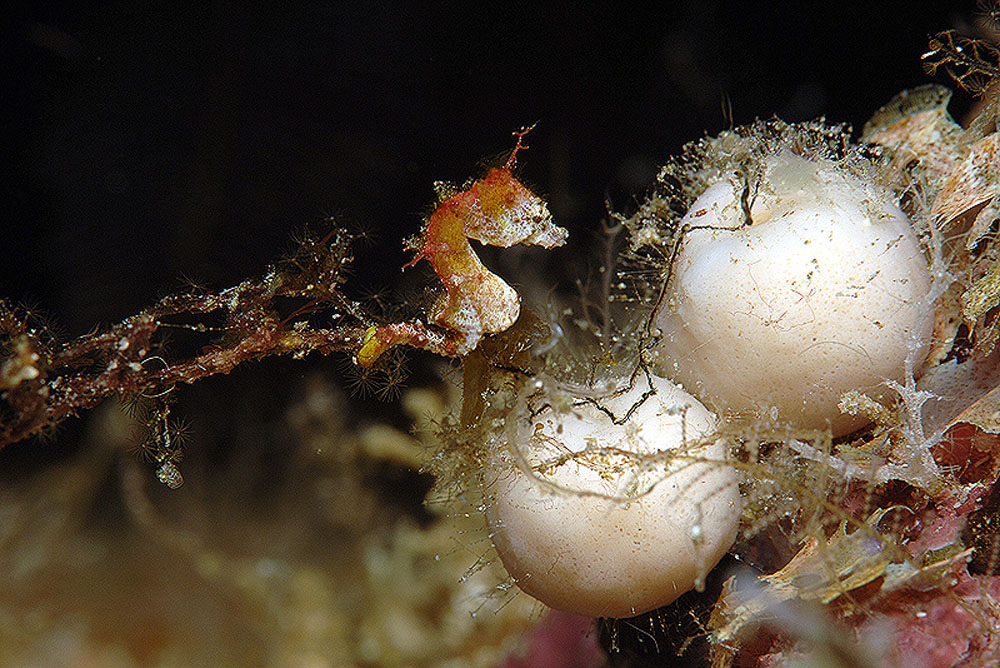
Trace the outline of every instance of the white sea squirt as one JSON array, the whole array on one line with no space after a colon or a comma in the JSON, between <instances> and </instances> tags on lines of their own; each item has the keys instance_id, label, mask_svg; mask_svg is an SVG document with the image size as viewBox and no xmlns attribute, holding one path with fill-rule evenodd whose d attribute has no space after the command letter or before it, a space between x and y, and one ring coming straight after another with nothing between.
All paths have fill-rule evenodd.
<instances>
[{"instance_id":1,"label":"white sea squirt","mask_svg":"<svg viewBox=\"0 0 1000 668\"><path fill-rule=\"evenodd\" d=\"M582 391L541 393L527 399L518 414L508 418L508 429L494 444L482 475L486 515L491 537L504 565L521 589L553 608L587 616L628 617L665 605L698 584L733 544L741 513L737 471L727 463L727 442L716 434L717 419L702 404L666 379L639 373L632 387L622 378L620 395L588 396Z\"/></svg>"},{"instance_id":2,"label":"white sea squirt","mask_svg":"<svg viewBox=\"0 0 1000 668\"><path fill-rule=\"evenodd\" d=\"M781 419L801 428L831 429L836 436L864 426L866 418L841 413L837 406L844 392L855 390L877 397L886 395L885 379L902 380L907 355L923 360L933 325L934 311L929 266L910 222L888 194L830 161L810 161L786 151L765 159L758 182L746 184L733 176L714 183L693 203L680 225L688 227L672 268L670 282L651 324L662 336L650 355L654 367L722 414Z\"/></svg>"}]
</instances>

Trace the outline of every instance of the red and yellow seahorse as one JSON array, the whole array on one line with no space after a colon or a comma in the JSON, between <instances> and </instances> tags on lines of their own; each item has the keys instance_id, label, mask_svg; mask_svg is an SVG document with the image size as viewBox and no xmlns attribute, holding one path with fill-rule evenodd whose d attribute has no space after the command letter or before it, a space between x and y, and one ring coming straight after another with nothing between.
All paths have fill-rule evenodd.
<instances>
[{"instance_id":1,"label":"red and yellow seahorse","mask_svg":"<svg viewBox=\"0 0 1000 668\"><path fill-rule=\"evenodd\" d=\"M512 287L484 266L469 243L469 238L502 248L522 242L552 248L565 242L568 231L553 224L546 203L518 181L511 172L518 150L526 148L521 141L530 128L514 133L518 138L517 144L504 167L493 169L462 192L443 199L427 220L419 240L409 246L418 253L404 268L426 258L446 289L430 309L428 325L419 320L374 326L367 330L355 360L361 366L369 366L386 350L396 345L407 345L428 350L445 356L460 357L474 350L484 335L501 332L512 326L520 314L520 297Z\"/></svg>"}]
</instances>

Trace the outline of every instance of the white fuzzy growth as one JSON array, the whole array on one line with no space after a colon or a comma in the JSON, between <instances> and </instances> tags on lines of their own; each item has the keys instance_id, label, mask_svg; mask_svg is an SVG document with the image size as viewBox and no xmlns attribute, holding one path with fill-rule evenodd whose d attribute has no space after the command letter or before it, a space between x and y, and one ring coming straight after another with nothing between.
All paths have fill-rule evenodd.
<instances>
[{"instance_id":1,"label":"white fuzzy growth","mask_svg":"<svg viewBox=\"0 0 1000 668\"><path fill-rule=\"evenodd\" d=\"M592 404L581 404L579 395L558 397L533 417L514 417L504 443L497 443L483 477L487 517L493 541L508 571L522 589L553 608L590 616L627 617L667 604L696 585L730 547L737 532L740 510L736 471L725 463L728 451L722 441L711 437L717 420L701 403L668 381L654 377L649 382L640 376L635 387L619 396L596 399L615 419Z\"/></svg>"},{"instance_id":2,"label":"white fuzzy growth","mask_svg":"<svg viewBox=\"0 0 1000 668\"><path fill-rule=\"evenodd\" d=\"M932 284L928 264L910 222L886 194L837 168L833 163L808 161L789 153L770 157L756 193L750 195L752 224L747 225L741 201L743 185L724 180L711 186L692 205L682 224L690 226L676 260L666 298L654 320L664 336L652 353L657 368L720 411L777 416L800 427L823 429L831 426L836 436L864 425L864 417L841 414L837 407L842 394L853 389L876 397L885 393L884 380L903 380L905 359L915 344L922 359L933 325L933 306L927 298Z\"/></svg>"}]
</instances>

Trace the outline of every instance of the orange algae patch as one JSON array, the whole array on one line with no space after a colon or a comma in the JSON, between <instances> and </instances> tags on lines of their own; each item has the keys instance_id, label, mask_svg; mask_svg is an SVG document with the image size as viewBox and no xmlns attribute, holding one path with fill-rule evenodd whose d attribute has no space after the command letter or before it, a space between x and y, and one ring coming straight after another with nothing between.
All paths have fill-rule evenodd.
<instances>
[{"instance_id":1,"label":"orange algae patch","mask_svg":"<svg viewBox=\"0 0 1000 668\"><path fill-rule=\"evenodd\" d=\"M552 248L563 244L568 234L566 230L553 224L546 203L517 180L509 170L517 151L522 147L519 136L518 144L506 166L492 170L465 190L443 200L429 218L418 241L409 247L418 253L403 269L423 259L428 260L446 290L430 308L428 325L419 320L369 327L355 359L360 366L370 366L383 352L396 345L408 345L446 356L461 357L475 349L484 335L501 332L512 326L520 314L520 298L513 288L483 265L470 244L469 239L500 247L523 243Z\"/></svg>"}]
</instances>

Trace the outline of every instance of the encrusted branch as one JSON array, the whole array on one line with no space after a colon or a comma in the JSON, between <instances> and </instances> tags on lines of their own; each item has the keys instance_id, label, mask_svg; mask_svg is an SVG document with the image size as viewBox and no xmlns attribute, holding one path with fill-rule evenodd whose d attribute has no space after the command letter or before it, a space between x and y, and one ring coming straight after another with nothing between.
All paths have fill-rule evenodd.
<instances>
[{"instance_id":1,"label":"encrusted branch","mask_svg":"<svg viewBox=\"0 0 1000 668\"><path fill-rule=\"evenodd\" d=\"M245 361L276 355L304 356L315 351L322 354L359 349L367 325L372 321L359 306L339 293L345 270L352 260L349 234L337 229L323 238L308 236L301 241L295 254L257 280L248 280L221 292L195 291L166 297L154 306L111 327L62 344L47 342L42 330L6 301L0 301L0 447L33 436L112 397L162 396L177 384L188 384L215 374L226 374ZM165 331L179 328L191 332L196 340L194 353L173 357L160 350ZM321 314L325 327L314 327L315 314Z\"/></svg>"}]
</instances>

